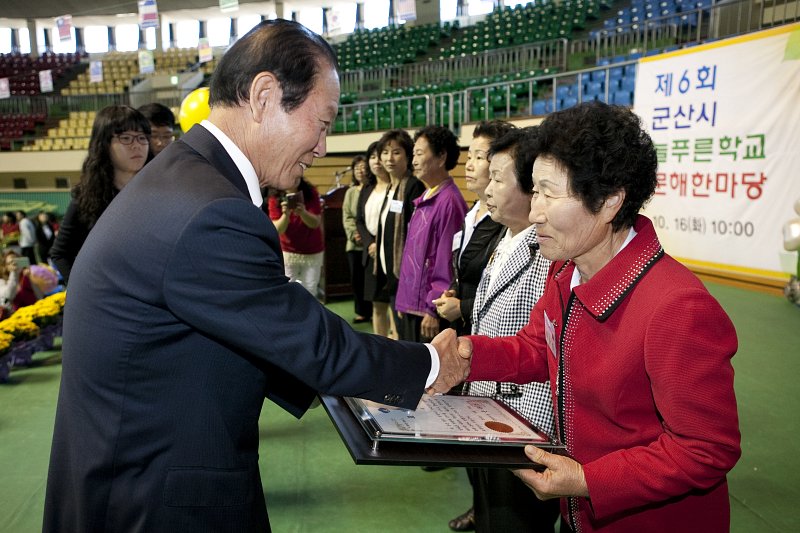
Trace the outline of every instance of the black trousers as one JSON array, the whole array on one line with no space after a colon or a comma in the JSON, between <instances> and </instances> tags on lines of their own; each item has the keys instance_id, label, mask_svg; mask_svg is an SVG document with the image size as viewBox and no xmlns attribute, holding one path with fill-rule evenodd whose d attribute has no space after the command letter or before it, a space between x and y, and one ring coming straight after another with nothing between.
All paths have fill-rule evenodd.
<instances>
[{"instance_id":1,"label":"black trousers","mask_svg":"<svg viewBox=\"0 0 800 533\"><path fill-rule=\"evenodd\" d=\"M354 299L354 311L357 316L368 318L372 317L372 305L370 301L365 300L365 268L362 264L362 251L351 251L347 252L347 257L351 275L351 284L353 289Z\"/></svg>"},{"instance_id":2,"label":"black trousers","mask_svg":"<svg viewBox=\"0 0 800 533\"><path fill-rule=\"evenodd\" d=\"M30 260L30 264L33 265L37 264L37 261L33 245L29 247L21 247L21 252L22 256L26 257Z\"/></svg>"},{"instance_id":3,"label":"black trousers","mask_svg":"<svg viewBox=\"0 0 800 533\"><path fill-rule=\"evenodd\" d=\"M475 511L476 533L539 532L554 533L555 523L559 515L559 499L544 501L539 500L531 489L509 470L497 468L490 469L468 468L467 472L473 487L473 504Z\"/></svg>"}]
</instances>

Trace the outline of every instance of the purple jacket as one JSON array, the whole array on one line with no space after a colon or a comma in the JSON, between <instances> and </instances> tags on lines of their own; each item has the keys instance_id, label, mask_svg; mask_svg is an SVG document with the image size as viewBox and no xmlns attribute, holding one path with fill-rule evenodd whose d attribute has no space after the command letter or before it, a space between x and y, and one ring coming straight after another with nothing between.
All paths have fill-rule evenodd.
<instances>
[{"instance_id":1,"label":"purple jacket","mask_svg":"<svg viewBox=\"0 0 800 533\"><path fill-rule=\"evenodd\" d=\"M451 265L453 235L459 231L467 210L466 203L453 180L450 179L442 183L441 188L437 194L428 200L424 200L424 194L414 201L415 209L408 227L407 236L402 259L399 282L396 298L396 310L403 313L436 315L436 310L431 301L439 296L450 287L453 275Z\"/></svg>"}]
</instances>

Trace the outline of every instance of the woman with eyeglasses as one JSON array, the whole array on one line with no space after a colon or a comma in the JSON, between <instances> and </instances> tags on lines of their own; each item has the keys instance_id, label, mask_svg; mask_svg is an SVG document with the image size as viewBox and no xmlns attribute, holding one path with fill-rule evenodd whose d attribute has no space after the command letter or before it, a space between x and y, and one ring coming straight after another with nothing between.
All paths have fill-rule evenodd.
<instances>
[{"instance_id":1,"label":"woman with eyeglasses","mask_svg":"<svg viewBox=\"0 0 800 533\"><path fill-rule=\"evenodd\" d=\"M100 216L117 194L141 169L147 160L151 130L148 120L138 111L128 106L108 106L97 113L92 129L92 133L87 156L83 163L80 183L73 188L71 201L63 218L58 234L51 250L51 257L66 284L76 257L90 231Z\"/></svg>"}]
</instances>

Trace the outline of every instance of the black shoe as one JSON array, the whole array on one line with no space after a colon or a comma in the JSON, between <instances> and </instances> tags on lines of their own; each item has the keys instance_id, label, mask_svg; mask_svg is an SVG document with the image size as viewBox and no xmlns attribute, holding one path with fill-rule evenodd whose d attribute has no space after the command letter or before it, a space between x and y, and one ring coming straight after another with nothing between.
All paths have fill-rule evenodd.
<instances>
[{"instance_id":1,"label":"black shoe","mask_svg":"<svg viewBox=\"0 0 800 533\"><path fill-rule=\"evenodd\" d=\"M420 468L424 471L429 472L433 472L443 470L447 468L448 467L442 466L423 466Z\"/></svg>"},{"instance_id":2,"label":"black shoe","mask_svg":"<svg viewBox=\"0 0 800 533\"><path fill-rule=\"evenodd\" d=\"M370 322L371 318L361 316L357 316L351 321L355 324L359 324L361 323Z\"/></svg>"},{"instance_id":3,"label":"black shoe","mask_svg":"<svg viewBox=\"0 0 800 533\"><path fill-rule=\"evenodd\" d=\"M448 525L451 530L456 531L473 531L475 528L475 521L474 508L471 508L461 515L449 521Z\"/></svg>"}]
</instances>

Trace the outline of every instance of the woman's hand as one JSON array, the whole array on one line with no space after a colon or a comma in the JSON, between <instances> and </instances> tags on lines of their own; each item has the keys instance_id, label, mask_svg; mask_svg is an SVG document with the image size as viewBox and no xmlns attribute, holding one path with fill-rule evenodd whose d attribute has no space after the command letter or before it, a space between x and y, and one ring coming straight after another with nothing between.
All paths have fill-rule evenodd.
<instances>
[{"instance_id":1,"label":"woman's hand","mask_svg":"<svg viewBox=\"0 0 800 533\"><path fill-rule=\"evenodd\" d=\"M448 290L443 292L441 297L432 301L432 303L437 307L437 312L439 316L451 322L455 321L462 317L460 306L460 299L455 297L455 291L451 290Z\"/></svg>"},{"instance_id":2,"label":"woman's hand","mask_svg":"<svg viewBox=\"0 0 800 533\"><path fill-rule=\"evenodd\" d=\"M305 225L310 228L318 228L321 222L321 217L310 212L306 208L305 204L301 203L298 203L293 212L298 215L303 223Z\"/></svg>"},{"instance_id":3,"label":"woman's hand","mask_svg":"<svg viewBox=\"0 0 800 533\"><path fill-rule=\"evenodd\" d=\"M525 452L529 459L546 467L543 473L528 469L522 469L513 471L536 495L541 500L573 496L578 497L590 497L581 464L568 457L548 453L539 448L529 445L525 447Z\"/></svg>"},{"instance_id":4,"label":"woman's hand","mask_svg":"<svg viewBox=\"0 0 800 533\"><path fill-rule=\"evenodd\" d=\"M437 317L427 314L425 314L422 319L420 332L423 339L431 339L438 335L439 331L439 320Z\"/></svg>"},{"instance_id":5,"label":"woman's hand","mask_svg":"<svg viewBox=\"0 0 800 533\"><path fill-rule=\"evenodd\" d=\"M374 242L369 245L368 249L368 253L370 257L374 259L376 256L377 248L377 244Z\"/></svg>"}]
</instances>

